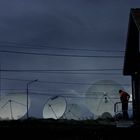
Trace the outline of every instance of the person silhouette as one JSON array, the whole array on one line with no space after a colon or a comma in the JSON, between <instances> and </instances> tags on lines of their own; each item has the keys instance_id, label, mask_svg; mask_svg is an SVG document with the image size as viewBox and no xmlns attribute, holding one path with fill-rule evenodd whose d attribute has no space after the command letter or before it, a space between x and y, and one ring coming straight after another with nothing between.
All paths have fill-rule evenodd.
<instances>
[{"instance_id":1,"label":"person silhouette","mask_svg":"<svg viewBox=\"0 0 140 140\"><path fill-rule=\"evenodd\" d=\"M129 118L128 111L128 104L130 96L128 93L122 90L119 90L120 98L122 105L122 106L123 119L128 119Z\"/></svg>"}]
</instances>

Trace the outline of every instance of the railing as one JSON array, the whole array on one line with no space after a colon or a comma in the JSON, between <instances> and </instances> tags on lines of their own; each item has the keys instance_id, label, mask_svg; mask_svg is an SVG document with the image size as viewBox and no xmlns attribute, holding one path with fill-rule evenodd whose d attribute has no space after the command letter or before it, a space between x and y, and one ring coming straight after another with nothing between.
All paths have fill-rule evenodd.
<instances>
[{"instance_id":1,"label":"railing","mask_svg":"<svg viewBox=\"0 0 140 140\"><path fill-rule=\"evenodd\" d=\"M115 120L118 121L123 119L122 107L122 103L121 102L117 102L114 104L114 108ZM133 117L133 112L132 105L132 101L129 101L128 104L128 111L127 109L129 118L130 119L134 118Z\"/></svg>"}]
</instances>

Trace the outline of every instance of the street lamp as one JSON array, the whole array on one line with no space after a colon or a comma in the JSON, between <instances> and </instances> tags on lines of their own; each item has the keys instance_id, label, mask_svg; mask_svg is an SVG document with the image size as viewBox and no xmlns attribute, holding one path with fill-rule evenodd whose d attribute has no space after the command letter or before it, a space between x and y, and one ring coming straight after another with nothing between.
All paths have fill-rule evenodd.
<instances>
[{"instance_id":1,"label":"street lamp","mask_svg":"<svg viewBox=\"0 0 140 140\"><path fill-rule=\"evenodd\" d=\"M29 107L28 103L28 99L29 89L29 85L33 83L33 82L37 82L39 80L37 79L30 81L27 83L27 120L29 118L28 105Z\"/></svg>"}]
</instances>

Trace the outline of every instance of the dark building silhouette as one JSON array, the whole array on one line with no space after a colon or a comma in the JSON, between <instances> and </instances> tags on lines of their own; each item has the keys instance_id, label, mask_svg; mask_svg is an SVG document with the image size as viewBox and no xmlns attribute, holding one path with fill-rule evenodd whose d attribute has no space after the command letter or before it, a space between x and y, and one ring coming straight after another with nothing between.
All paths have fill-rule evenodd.
<instances>
[{"instance_id":1,"label":"dark building silhouette","mask_svg":"<svg viewBox=\"0 0 140 140\"><path fill-rule=\"evenodd\" d=\"M132 9L130 10L129 21L128 30L126 46L125 57L124 61L124 65L123 74L126 75L130 75L132 78L132 89L133 107L133 112L134 120L139 121L140 119L140 9Z\"/></svg>"}]
</instances>

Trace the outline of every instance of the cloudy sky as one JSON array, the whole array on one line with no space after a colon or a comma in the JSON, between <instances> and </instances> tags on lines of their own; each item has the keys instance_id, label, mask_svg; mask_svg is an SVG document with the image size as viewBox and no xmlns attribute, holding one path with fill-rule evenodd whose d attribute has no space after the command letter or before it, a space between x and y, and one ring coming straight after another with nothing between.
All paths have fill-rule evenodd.
<instances>
[{"instance_id":1,"label":"cloudy sky","mask_svg":"<svg viewBox=\"0 0 140 140\"><path fill-rule=\"evenodd\" d=\"M131 80L129 76L123 76L122 72L124 60L124 55L126 40L128 26L129 14L131 8L139 8L140 4L140 0L105 0L107 1L99 0L11 0L0 0L0 54L1 76L1 95L3 96L12 92L26 92L26 87L28 82L37 79L40 81L30 84L30 91L32 109L29 110L32 115L42 117L42 108L48 97L49 96L41 95L38 94L62 95L71 96L74 98L68 98L69 102L78 102L79 104L82 102L80 97L85 94L91 85L100 80L114 80L120 84L128 91L130 91L130 82Z\"/></svg>"}]
</instances>

